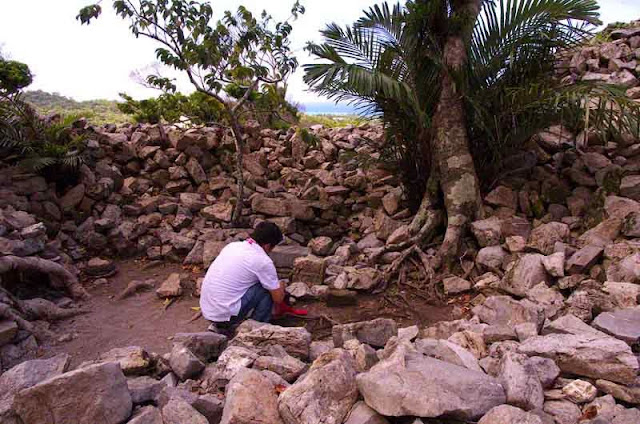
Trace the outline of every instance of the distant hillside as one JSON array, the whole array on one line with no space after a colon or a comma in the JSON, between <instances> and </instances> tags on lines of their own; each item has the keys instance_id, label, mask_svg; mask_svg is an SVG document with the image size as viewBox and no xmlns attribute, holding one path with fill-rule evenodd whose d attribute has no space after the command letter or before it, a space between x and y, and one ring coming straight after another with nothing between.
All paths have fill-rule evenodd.
<instances>
[{"instance_id":1,"label":"distant hillside","mask_svg":"<svg viewBox=\"0 0 640 424\"><path fill-rule=\"evenodd\" d=\"M119 123L130 122L131 118L118 110L116 101L104 100L77 101L73 99L63 96L57 93L50 93L39 90L24 92L24 99L35 107L39 113L46 115L57 113L67 116L74 115L87 118L91 123L99 125L107 123Z\"/></svg>"}]
</instances>

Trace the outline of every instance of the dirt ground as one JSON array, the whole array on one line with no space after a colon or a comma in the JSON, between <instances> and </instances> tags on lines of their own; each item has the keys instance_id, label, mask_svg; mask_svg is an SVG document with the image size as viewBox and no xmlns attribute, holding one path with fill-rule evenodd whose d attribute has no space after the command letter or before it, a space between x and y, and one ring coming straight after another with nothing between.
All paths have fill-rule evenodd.
<instances>
[{"instance_id":1,"label":"dirt ground","mask_svg":"<svg viewBox=\"0 0 640 424\"><path fill-rule=\"evenodd\" d=\"M184 269L181 265L169 263L151 264L135 261L124 261L117 263L118 273L108 279L108 283L97 286L90 280L85 284L93 298L83 303L83 307L90 309L89 313L55 323L50 327L59 337L72 335L70 341L58 341L44 347L43 354L49 356L60 353L68 353L72 358L72 367L85 361L94 360L102 353L114 348L136 345L160 354L166 353L171 347L171 338L175 333L205 331L208 323L202 318L189 322L196 312L193 308L198 307L198 298L187 293L167 307L152 291L142 292L123 300L116 299L131 280L154 279L157 288L170 273L187 273L192 280L203 275L204 271ZM301 302L295 306L309 309L308 319L286 318L273 323L288 326L306 326L316 339L329 336L333 323L346 323L384 317L396 319L400 325L418 324L422 327L438 321L459 318L460 309L451 305L433 306L418 301L409 308L398 308L383 300L383 296L359 295L357 306L329 307L323 302Z\"/></svg>"}]
</instances>

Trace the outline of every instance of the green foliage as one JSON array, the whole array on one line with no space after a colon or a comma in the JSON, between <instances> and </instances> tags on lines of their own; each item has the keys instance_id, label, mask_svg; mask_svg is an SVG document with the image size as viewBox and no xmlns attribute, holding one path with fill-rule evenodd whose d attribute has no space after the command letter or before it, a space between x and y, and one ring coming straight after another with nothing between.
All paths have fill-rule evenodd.
<instances>
[{"instance_id":1,"label":"green foliage","mask_svg":"<svg viewBox=\"0 0 640 424\"><path fill-rule=\"evenodd\" d=\"M125 114L131 115L136 122L153 124L161 122L173 124L178 123L188 123L196 125L205 125L220 122L223 112L223 106L215 99L201 92L195 92L188 96L178 93L165 93L157 97L138 101L125 94L120 94L125 103L118 103L118 109Z\"/></svg>"},{"instance_id":2,"label":"green foliage","mask_svg":"<svg viewBox=\"0 0 640 424\"><path fill-rule=\"evenodd\" d=\"M592 40L592 44L602 43L611 41L611 34L614 30L630 28L637 25L637 23L618 22L614 22L609 24L601 31L596 34Z\"/></svg>"},{"instance_id":3,"label":"green foliage","mask_svg":"<svg viewBox=\"0 0 640 424\"><path fill-rule=\"evenodd\" d=\"M320 114L314 115L302 113L300 120L300 125L306 127L310 127L314 125L322 125L328 128L338 128L351 125L354 126L358 126L371 121L372 120L358 115L350 115Z\"/></svg>"},{"instance_id":4,"label":"green foliage","mask_svg":"<svg viewBox=\"0 0 640 424\"><path fill-rule=\"evenodd\" d=\"M0 56L0 94L8 95L9 94L15 93L31 84L33 79L32 75L29 68L26 64L17 61L5 60Z\"/></svg>"},{"instance_id":5,"label":"green foliage","mask_svg":"<svg viewBox=\"0 0 640 424\"><path fill-rule=\"evenodd\" d=\"M264 11L258 18L241 5L235 13L225 11L221 20L213 21L214 12L210 3L191 0L113 0L113 7L117 15L130 22L130 31L137 37L149 38L157 42L156 56L161 63L185 73L196 90L212 97L222 105L227 118L237 120L237 113L245 102L255 100L256 90L262 86L275 85L284 80L298 65L291 53L289 36L293 26L287 21L275 23L271 16ZM175 93L176 87L173 79L152 75L147 78L148 83L168 93ZM82 9L76 18L83 24L88 24L102 12L98 5L91 5ZM293 19L304 12L304 8L296 2L291 11Z\"/></svg>"},{"instance_id":6,"label":"green foliage","mask_svg":"<svg viewBox=\"0 0 640 424\"><path fill-rule=\"evenodd\" d=\"M483 2L481 12L469 36L468 65L464 71L451 74L466 104L468 134L476 167L485 181L492 181L505 159L540 129L554 123L568 121L576 128L604 124L608 118L607 131L626 131L637 121L634 106L615 88L592 84L563 86L551 76L556 53L560 50L573 48L586 41L599 21L596 0L497 0ZM332 99L350 101L363 112L381 117L386 125L389 143L382 159L395 161L414 201L420 199L430 172L431 157L429 149L432 132L431 120L438 102L443 64L443 50L448 34L464 23L464 17L452 15L449 0L414 0L403 6L384 3L366 10L363 17L346 29L331 23L322 32L324 42L306 47L321 62L305 65L305 80L315 91ZM598 119L586 119L588 102L603 104L597 110ZM604 114L604 104L614 105Z\"/></svg>"},{"instance_id":7,"label":"green foliage","mask_svg":"<svg viewBox=\"0 0 640 424\"><path fill-rule=\"evenodd\" d=\"M71 125L75 117L70 117L51 122L41 118L33 108L23 100L19 93L10 97L0 97L0 157L4 163L18 166L28 172L41 172L62 179L77 170L84 160L83 154L85 137L77 132Z\"/></svg>"},{"instance_id":8,"label":"green foliage","mask_svg":"<svg viewBox=\"0 0 640 424\"><path fill-rule=\"evenodd\" d=\"M117 124L131 122L130 118L118 109L117 101L103 100L79 101L54 93L50 93L39 90L24 92L22 96L23 100L33 106L40 115L47 116L58 114L64 117L82 117L87 119L91 123L96 125L111 124Z\"/></svg>"},{"instance_id":9,"label":"green foliage","mask_svg":"<svg viewBox=\"0 0 640 424\"><path fill-rule=\"evenodd\" d=\"M306 128L302 127L298 127L296 130L296 133L302 140L304 142L309 146L313 148L314 148L318 147L319 143L319 141L317 137Z\"/></svg>"}]
</instances>

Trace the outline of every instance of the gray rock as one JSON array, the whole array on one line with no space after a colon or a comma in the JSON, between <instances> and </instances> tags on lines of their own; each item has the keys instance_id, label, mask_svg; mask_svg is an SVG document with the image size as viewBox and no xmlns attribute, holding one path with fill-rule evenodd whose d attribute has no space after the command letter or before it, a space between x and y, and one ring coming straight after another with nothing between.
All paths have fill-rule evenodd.
<instances>
[{"instance_id":1,"label":"gray rock","mask_svg":"<svg viewBox=\"0 0 640 424\"><path fill-rule=\"evenodd\" d=\"M481 321L491 325L502 325L512 327L522 323L532 322L539 328L544 321L544 310L539 306L527 300L518 301L508 296L493 296L486 299L483 304L473 308L473 313L479 317Z\"/></svg>"},{"instance_id":2,"label":"gray rock","mask_svg":"<svg viewBox=\"0 0 640 424\"><path fill-rule=\"evenodd\" d=\"M600 258L604 249L602 247L593 245L588 245L575 252L567 262L566 266L568 274L581 274L589 271L593 265L595 265Z\"/></svg>"},{"instance_id":3,"label":"gray rock","mask_svg":"<svg viewBox=\"0 0 640 424\"><path fill-rule=\"evenodd\" d=\"M127 380L127 385L131 394L132 402L135 404L143 404L155 400L162 390L166 387L165 383L147 376L142 376L140 377L134 378Z\"/></svg>"},{"instance_id":4,"label":"gray rock","mask_svg":"<svg viewBox=\"0 0 640 424\"><path fill-rule=\"evenodd\" d=\"M170 356L170 360L169 360L171 368L178 377L182 381L196 377L204 370L205 364L192 352L186 347L180 343L174 343Z\"/></svg>"},{"instance_id":5,"label":"gray rock","mask_svg":"<svg viewBox=\"0 0 640 424\"><path fill-rule=\"evenodd\" d=\"M380 414L387 416L406 416L435 417L444 416L465 420L471 420L479 418L492 408L506 401L504 391L497 380L485 374L422 355L414 350L408 343L404 341L391 356L377 364L368 372L357 375L358 388L366 403Z\"/></svg>"},{"instance_id":6,"label":"gray rock","mask_svg":"<svg viewBox=\"0 0 640 424\"><path fill-rule=\"evenodd\" d=\"M518 351L531 356L540 356L553 359L563 372L572 373L576 375L597 378L604 378L625 384L633 382L638 371L638 361L627 344L621 341L608 336L601 336L588 333L576 334L555 334L533 337L527 340L519 346Z\"/></svg>"},{"instance_id":7,"label":"gray rock","mask_svg":"<svg viewBox=\"0 0 640 424\"><path fill-rule=\"evenodd\" d=\"M640 200L640 175L630 175L622 178L620 186L620 192L621 196L629 198L638 201Z\"/></svg>"},{"instance_id":8,"label":"gray rock","mask_svg":"<svg viewBox=\"0 0 640 424\"><path fill-rule=\"evenodd\" d=\"M353 407L349 413L346 420L343 424L389 424L389 421L384 417L371 408L363 401L358 401Z\"/></svg>"},{"instance_id":9,"label":"gray rock","mask_svg":"<svg viewBox=\"0 0 640 424\"><path fill-rule=\"evenodd\" d=\"M145 373L149 369L151 362L149 355L144 349L138 346L131 346L123 348L116 348L100 355L98 361L101 362L118 362L125 376L139 375Z\"/></svg>"},{"instance_id":10,"label":"gray rock","mask_svg":"<svg viewBox=\"0 0 640 424\"><path fill-rule=\"evenodd\" d=\"M528 365L534 369L543 388L550 388L554 383L556 379L560 374L560 370L559 368L552 359L534 356L528 358Z\"/></svg>"},{"instance_id":11,"label":"gray rock","mask_svg":"<svg viewBox=\"0 0 640 424\"><path fill-rule=\"evenodd\" d=\"M167 277L161 285L156 291L157 296L161 298L174 297L180 296L183 291L181 284L181 279L180 274L176 273L172 273Z\"/></svg>"},{"instance_id":12,"label":"gray rock","mask_svg":"<svg viewBox=\"0 0 640 424\"><path fill-rule=\"evenodd\" d=\"M372 347L366 344L362 343L355 349L354 356L357 372L363 372L368 370L378 362L379 360L377 353Z\"/></svg>"},{"instance_id":13,"label":"gray rock","mask_svg":"<svg viewBox=\"0 0 640 424\"><path fill-rule=\"evenodd\" d=\"M15 397L14 406L16 413L26 423L51 424L93 424L97 423L112 424L120 424L131 416L132 402L124 375L117 363L104 363L86 367L51 378L29 388L20 391Z\"/></svg>"},{"instance_id":14,"label":"gray rock","mask_svg":"<svg viewBox=\"0 0 640 424\"><path fill-rule=\"evenodd\" d=\"M519 297L525 297L530 288L542 282L548 283L549 279L542 261L545 256L538 254L526 254L519 259L515 261L510 269L505 273L500 284L500 288L506 292Z\"/></svg>"},{"instance_id":15,"label":"gray rock","mask_svg":"<svg viewBox=\"0 0 640 424\"><path fill-rule=\"evenodd\" d=\"M179 397L175 396L170 398L166 404L162 408L162 416L164 424L183 424L187 423L192 424L209 424L207 419L201 414L189 403Z\"/></svg>"},{"instance_id":16,"label":"gray rock","mask_svg":"<svg viewBox=\"0 0 640 424\"><path fill-rule=\"evenodd\" d=\"M314 361L321 355L333 349L334 345L332 340L323 340L321 341L313 341L310 346L310 361Z\"/></svg>"},{"instance_id":17,"label":"gray rock","mask_svg":"<svg viewBox=\"0 0 640 424\"><path fill-rule=\"evenodd\" d=\"M257 422L267 424L280 424L283 422L278 413L278 398L274 387L271 383L263 374L258 371L250 369L243 369L236 374L227 387L225 404L221 421L221 424L252 424Z\"/></svg>"},{"instance_id":18,"label":"gray rock","mask_svg":"<svg viewBox=\"0 0 640 424\"><path fill-rule=\"evenodd\" d=\"M268 324L264 324L254 328L249 326L245 327L246 331L238 327L238 333L234 339L228 345L235 346L244 347L261 355L269 355L269 346L278 345L282 346L289 355L302 360L307 360L309 357L309 352L311 341L311 335L306 329L299 327L284 327ZM246 320L245 324L250 323Z\"/></svg>"},{"instance_id":19,"label":"gray rock","mask_svg":"<svg viewBox=\"0 0 640 424\"><path fill-rule=\"evenodd\" d=\"M549 223L540 225L531 231L527 246L528 248L546 255L551 255L554 251L555 244L558 242L565 242L570 233L569 226L566 224L558 222L551 222Z\"/></svg>"},{"instance_id":20,"label":"gray rock","mask_svg":"<svg viewBox=\"0 0 640 424\"><path fill-rule=\"evenodd\" d=\"M194 408L208 420L209 424L218 424L221 420L223 412L224 400L217 396L210 394L206 394L198 397L192 405Z\"/></svg>"},{"instance_id":21,"label":"gray rock","mask_svg":"<svg viewBox=\"0 0 640 424\"><path fill-rule=\"evenodd\" d=\"M572 335L590 334L602 336L606 336L606 334L593 328L575 316L570 314L567 314L553 321L546 321L541 333L542 335L553 334L574 334Z\"/></svg>"},{"instance_id":22,"label":"gray rock","mask_svg":"<svg viewBox=\"0 0 640 424\"><path fill-rule=\"evenodd\" d=\"M491 246L500 244L502 236L502 223L499 218L494 216L484 220L474 221L471 225L471 230L481 247Z\"/></svg>"},{"instance_id":23,"label":"gray rock","mask_svg":"<svg viewBox=\"0 0 640 424\"><path fill-rule=\"evenodd\" d=\"M455 276L450 276L452 277L447 277L443 279L443 283L445 294L449 295L461 293L470 290L472 287L472 283L462 278Z\"/></svg>"},{"instance_id":24,"label":"gray rock","mask_svg":"<svg viewBox=\"0 0 640 424\"><path fill-rule=\"evenodd\" d=\"M507 255L507 253L501 246L498 245L494 246L490 246L484 247L478 251L476 258L476 262L477 264L490 269L500 269Z\"/></svg>"},{"instance_id":25,"label":"gray rock","mask_svg":"<svg viewBox=\"0 0 640 424\"><path fill-rule=\"evenodd\" d=\"M640 340L640 306L633 308L623 309L610 312L603 312L596 317L592 323L592 326L616 338L624 341L630 345L636 345Z\"/></svg>"},{"instance_id":26,"label":"gray rock","mask_svg":"<svg viewBox=\"0 0 640 424\"><path fill-rule=\"evenodd\" d=\"M127 424L164 424L161 414L159 409L153 406L146 406L134 412L134 414Z\"/></svg>"},{"instance_id":27,"label":"gray rock","mask_svg":"<svg viewBox=\"0 0 640 424\"><path fill-rule=\"evenodd\" d=\"M478 424L544 424L541 418L535 414L524 411L522 409L508 405L501 405L493 408L479 420Z\"/></svg>"},{"instance_id":28,"label":"gray rock","mask_svg":"<svg viewBox=\"0 0 640 424\"><path fill-rule=\"evenodd\" d=\"M630 404L640 405L640 376L635 381L635 382L629 385L622 385L606 380L596 380L596 386L599 390L612 396L617 399Z\"/></svg>"},{"instance_id":29,"label":"gray rock","mask_svg":"<svg viewBox=\"0 0 640 424\"><path fill-rule=\"evenodd\" d=\"M557 252L545 257L541 260L546 271L553 277L564 277L565 253L563 252Z\"/></svg>"},{"instance_id":30,"label":"gray rock","mask_svg":"<svg viewBox=\"0 0 640 424\"><path fill-rule=\"evenodd\" d=\"M179 343L186 347L203 362L210 362L218 358L226 346L227 338L223 335L211 332L202 332L198 333L178 333L174 336L173 341L175 343Z\"/></svg>"},{"instance_id":31,"label":"gray rock","mask_svg":"<svg viewBox=\"0 0 640 424\"><path fill-rule=\"evenodd\" d=\"M431 357L479 372L482 372L477 359L472 353L460 346L447 340L427 339L420 339L415 342L415 347L417 351L427 356Z\"/></svg>"},{"instance_id":32,"label":"gray rock","mask_svg":"<svg viewBox=\"0 0 640 424\"><path fill-rule=\"evenodd\" d=\"M347 340L356 339L363 343L376 347L384 347L387 342L390 338L398 335L397 325L394 320L383 318L378 319L349 324L335 325L332 329L333 342L335 347L342 347Z\"/></svg>"},{"instance_id":33,"label":"gray rock","mask_svg":"<svg viewBox=\"0 0 640 424\"><path fill-rule=\"evenodd\" d=\"M549 401L544 404L544 411L554 417L555 422L558 424L577 424L578 420L582 414L580 408L573 403L568 401L564 401Z\"/></svg>"},{"instance_id":34,"label":"gray rock","mask_svg":"<svg viewBox=\"0 0 640 424\"><path fill-rule=\"evenodd\" d=\"M569 383L562 388L562 392L566 399L574 403L578 404L590 402L594 400L597 394L597 390L595 386L588 382L583 380L574 380Z\"/></svg>"},{"instance_id":35,"label":"gray rock","mask_svg":"<svg viewBox=\"0 0 640 424\"><path fill-rule=\"evenodd\" d=\"M611 424L635 424L640 422L640 410L636 408L632 408L628 409L625 409L617 413Z\"/></svg>"},{"instance_id":36,"label":"gray rock","mask_svg":"<svg viewBox=\"0 0 640 424\"><path fill-rule=\"evenodd\" d=\"M286 382L294 382L300 375L306 371L307 365L303 362L289 355L283 351L277 356L261 356L256 359L253 365L253 368L261 370L268 370L280 375Z\"/></svg>"},{"instance_id":37,"label":"gray rock","mask_svg":"<svg viewBox=\"0 0 640 424\"><path fill-rule=\"evenodd\" d=\"M535 368L528 360L528 358L524 355L508 352L502 358L499 366L498 379L504 388L508 404L530 411L530 410L542 408L544 401L544 394L542 386Z\"/></svg>"},{"instance_id":38,"label":"gray rock","mask_svg":"<svg viewBox=\"0 0 640 424\"><path fill-rule=\"evenodd\" d=\"M352 358L347 352L341 349L335 349L318 357L304 376L279 396L278 409L282 418L286 424L341 424L356 401L358 396L355 378L356 373Z\"/></svg>"},{"instance_id":39,"label":"gray rock","mask_svg":"<svg viewBox=\"0 0 640 424\"><path fill-rule=\"evenodd\" d=\"M61 354L45 360L37 359L23 362L0 375L0 386L3 390L0 394L0 422L12 423L18 419L13 408L14 396L19 392L50 378L58 376L66 371L70 361L69 355Z\"/></svg>"},{"instance_id":40,"label":"gray rock","mask_svg":"<svg viewBox=\"0 0 640 424\"><path fill-rule=\"evenodd\" d=\"M0 320L0 346L10 343L18 332L18 327L15 321L9 320Z\"/></svg>"}]
</instances>

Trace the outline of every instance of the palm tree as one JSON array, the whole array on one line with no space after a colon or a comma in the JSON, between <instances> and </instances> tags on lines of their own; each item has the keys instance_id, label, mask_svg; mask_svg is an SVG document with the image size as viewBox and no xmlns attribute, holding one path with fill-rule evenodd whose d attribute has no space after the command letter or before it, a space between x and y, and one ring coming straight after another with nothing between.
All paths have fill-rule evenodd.
<instances>
[{"instance_id":1,"label":"palm tree","mask_svg":"<svg viewBox=\"0 0 640 424\"><path fill-rule=\"evenodd\" d=\"M624 98L623 91L612 87L589 85L563 85L551 76L558 52L575 47L586 40L598 23L598 7L595 0L412 0L404 6L383 4L372 7L354 25L344 28L332 23L322 32L324 43L308 45L308 49L321 62L305 65L305 80L313 90L332 99L352 101L365 113L378 115L386 125L388 138L403 171L405 187L417 187L410 199L421 199L419 208L410 226L411 240L395 248L429 242L444 219L443 208L446 212L446 230L438 261L448 266L458 250L465 229L472 220L482 217L479 176L495 174L503 158L539 130L569 112L580 115L584 109L585 99L597 98L617 116L616 125L607 127L622 131L630 105ZM594 125L603 124L607 120L599 119Z\"/></svg>"}]
</instances>

